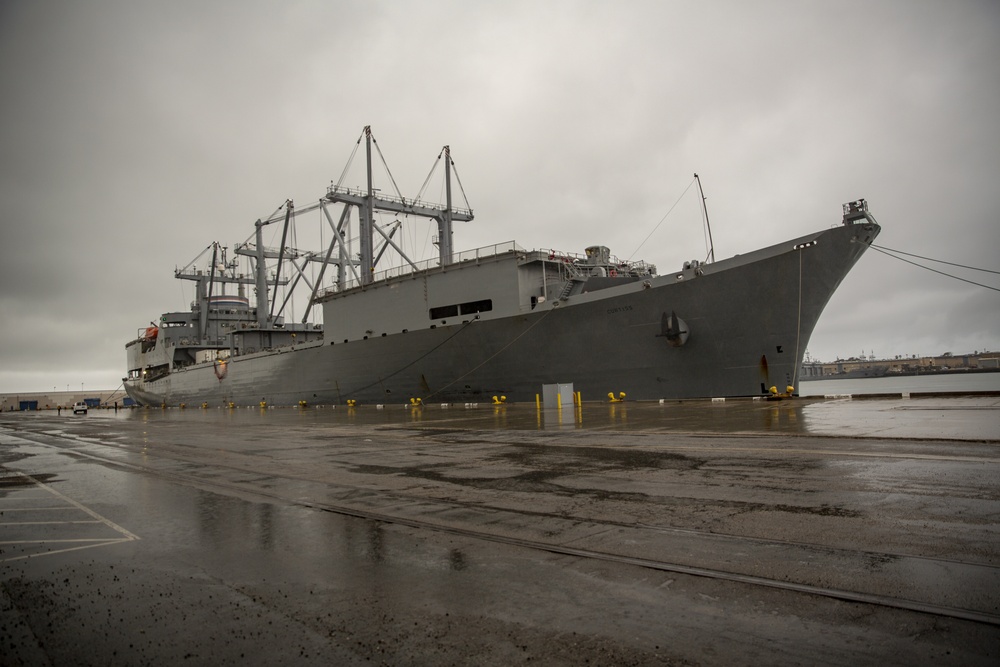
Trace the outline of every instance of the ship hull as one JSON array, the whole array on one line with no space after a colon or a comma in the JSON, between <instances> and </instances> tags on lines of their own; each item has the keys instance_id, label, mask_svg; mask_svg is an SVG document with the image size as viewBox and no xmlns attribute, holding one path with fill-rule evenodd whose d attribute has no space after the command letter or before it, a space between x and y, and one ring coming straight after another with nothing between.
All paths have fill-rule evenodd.
<instances>
[{"instance_id":1,"label":"ship hull","mask_svg":"<svg viewBox=\"0 0 1000 667\"><path fill-rule=\"evenodd\" d=\"M545 303L526 312L344 342L317 341L232 358L222 367L212 363L195 364L153 381L126 380L126 392L140 404L279 405L407 402L413 397L428 402L470 402L503 395L510 401L534 401L545 383L572 383L584 400L602 399L610 392L641 400L707 397L758 396L796 386L800 364L810 336L829 298L880 230L875 223L841 226L699 268L697 274L672 274ZM686 335L681 345L666 323L671 315L684 324Z\"/></svg>"}]
</instances>

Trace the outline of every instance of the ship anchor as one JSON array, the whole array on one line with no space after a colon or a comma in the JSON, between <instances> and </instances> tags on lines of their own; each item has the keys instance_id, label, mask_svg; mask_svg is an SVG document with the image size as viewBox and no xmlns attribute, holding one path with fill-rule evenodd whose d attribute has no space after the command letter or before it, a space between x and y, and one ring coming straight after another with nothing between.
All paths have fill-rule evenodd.
<instances>
[{"instance_id":1,"label":"ship anchor","mask_svg":"<svg viewBox=\"0 0 1000 667\"><path fill-rule=\"evenodd\" d=\"M686 323L675 314L674 310L668 315L665 311L662 315L661 320L661 333L657 334L657 337L665 337L670 345L674 347L679 347L685 344L689 335L689 329Z\"/></svg>"}]
</instances>

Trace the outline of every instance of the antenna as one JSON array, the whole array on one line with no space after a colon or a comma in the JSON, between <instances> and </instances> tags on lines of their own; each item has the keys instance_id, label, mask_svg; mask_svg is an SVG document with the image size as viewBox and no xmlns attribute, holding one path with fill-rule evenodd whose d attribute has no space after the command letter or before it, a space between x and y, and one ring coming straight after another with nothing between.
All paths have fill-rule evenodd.
<instances>
[{"instance_id":1,"label":"antenna","mask_svg":"<svg viewBox=\"0 0 1000 667\"><path fill-rule=\"evenodd\" d=\"M699 176L696 172L694 177L698 184L702 205L702 210L708 235L709 247L709 252L706 262L715 262L714 251L714 244L712 237L706 201Z\"/></svg>"}]
</instances>

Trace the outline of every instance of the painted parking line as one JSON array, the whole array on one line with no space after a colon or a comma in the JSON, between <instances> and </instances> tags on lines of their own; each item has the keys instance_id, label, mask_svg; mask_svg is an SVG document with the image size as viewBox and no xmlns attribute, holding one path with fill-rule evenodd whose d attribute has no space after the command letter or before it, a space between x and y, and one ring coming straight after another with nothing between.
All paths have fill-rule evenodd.
<instances>
[{"instance_id":1,"label":"painted parking line","mask_svg":"<svg viewBox=\"0 0 1000 667\"><path fill-rule=\"evenodd\" d=\"M0 499L0 537L16 532L21 539L0 539L0 563L51 555L139 540L135 534L28 474L7 470L0 477L0 489L9 485L18 487L7 491L8 495ZM46 512L60 512L68 514L64 520L43 518ZM44 505L35 507L14 505L27 500L41 500ZM91 528L79 534L79 527ZM108 537L108 528L112 531L113 537Z\"/></svg>"}]
</instances>

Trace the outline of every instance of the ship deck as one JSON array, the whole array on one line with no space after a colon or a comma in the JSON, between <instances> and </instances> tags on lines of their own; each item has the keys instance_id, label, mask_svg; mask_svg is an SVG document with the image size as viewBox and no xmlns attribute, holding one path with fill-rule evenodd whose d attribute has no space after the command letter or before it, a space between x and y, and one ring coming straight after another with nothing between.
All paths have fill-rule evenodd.
<instances>
[{"instance_id":1,"label":"ship deck","mask_svg":"<svg viewBox=\"0 0 1000 667\"><path fill-rule=\"evenodd\" d=\"M821 656L824 664L993 664L1000 651L1000 429L1000 396L592 404L575 409L537 411L534 405L247 409L94 410L84 417L50 412L0 415L0 505L3 521L0 615L6 658L13 664L172 662L338 664L813 664Z\"/></svg>"}]
</instances>

